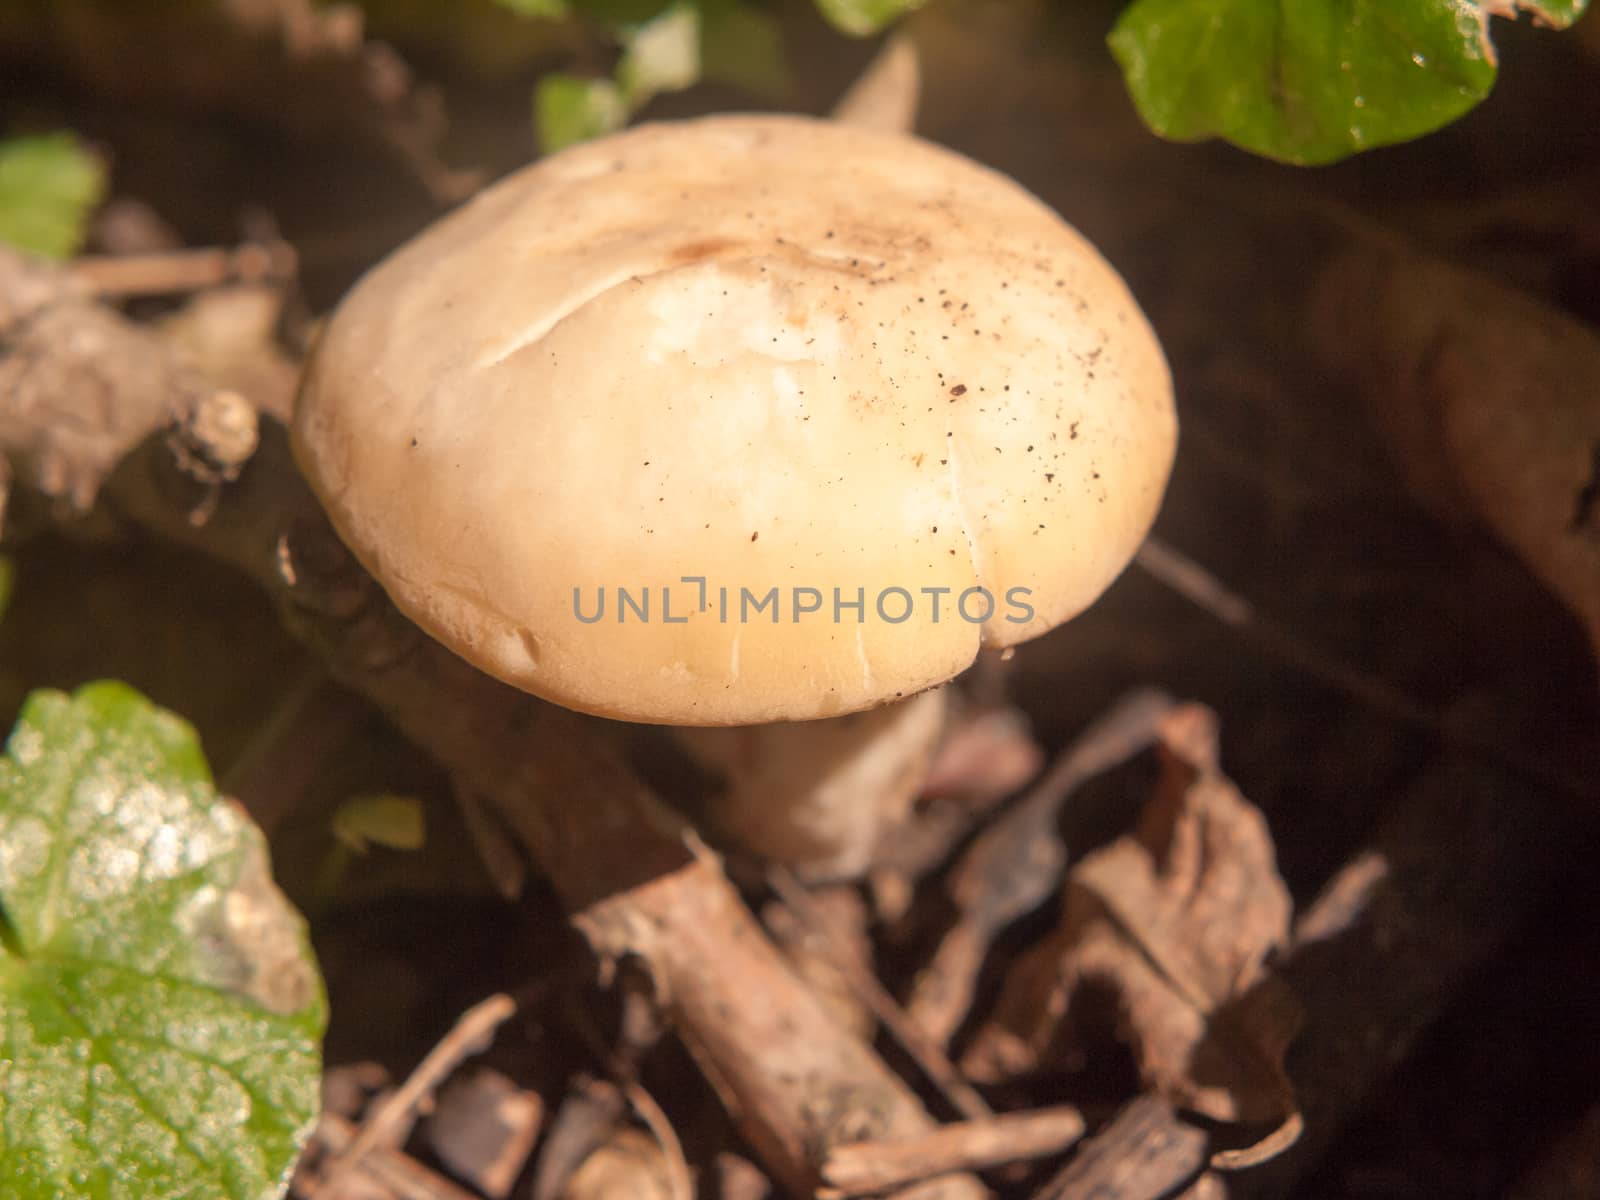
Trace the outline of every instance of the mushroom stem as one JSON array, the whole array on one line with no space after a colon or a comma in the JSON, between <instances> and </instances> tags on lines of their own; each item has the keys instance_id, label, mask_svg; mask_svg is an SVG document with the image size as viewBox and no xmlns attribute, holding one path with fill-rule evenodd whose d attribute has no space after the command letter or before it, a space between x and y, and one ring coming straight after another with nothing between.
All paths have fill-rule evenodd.
<instances>
[{"instance_id":1,"label":"mushroom stem","mask_svg":"<svg viewBox=\"0 0 1600 1200\"><path fill-rule=\"evenodd\" d=\"M944 725L947 693L940 687L874 710L821 720L736 727L683 728L674 731L678 742L697 764L723 781L698 814L711 832L760 857L792 867L805 880L831 880L858 876L871 866L876 849L908 817L913 800L925 783Z\"/></svg>"}]
</instances>

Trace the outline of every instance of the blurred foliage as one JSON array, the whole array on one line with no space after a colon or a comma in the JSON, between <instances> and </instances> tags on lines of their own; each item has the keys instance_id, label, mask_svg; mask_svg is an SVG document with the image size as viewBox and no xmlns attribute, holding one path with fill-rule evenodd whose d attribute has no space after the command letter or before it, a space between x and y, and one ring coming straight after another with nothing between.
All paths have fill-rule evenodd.
<instances>
[{"instance_id":1,"label":"blurred foliage","mask_svg":"<svg viewBox=\"0 0 1600 1200\"><path fill-rule=\"evenodd\" d=\"M1161 136L1185 142L1217 136L1265 157L1302 166L1331 162L1360 151L1420 137L1460 117L1488 96L1498 73L1489 17L1524 12L1550 27L1568 27L1584 10L1587 0L1313 0L1287 5L1275 0L1131 0L1109 40L1146 125ZM536 108L542 143L547 150L618 129L655 93L691 85L700 75L688 50L697 37L706 68L704 8L683 1L664 12L660 0L498 0L509 7L543 17L572 12L597 21L624 50L616 75L607 83L556 76L543 85ZM815 0L819 12L838 30L857 37L875 33L916 7L924 0ZM750 41L778 43L767 16L757 9L736 8ZM727 65L751 58L740 45L722 45L716 59ZM738 82L747 87L759 72L746 68ZM683 69L665 73L654 64L667 61ZM641 40L658 43L641 52Z\"/></svg>"},{"instance_id":2,"label":"blurred foliage","mask_svg":"<svg viewBox=\"0 0 1600 1200\"><path fill-rule=\"evenodd\" d=\"M334 814L330 830L337 842L355 853L366 853L372 845L401 850L420 850L426 842L426 827L422 802L416 797L391 794L373 794L354 797L344 803Z\"/></svg>"},{"instance_id":3,"label":"blurred foliage","mask_svg":"<svg viewBox=\"0 0 1600 1200\"><path fill-rule=\"evenodd\" d=\"M324 855L312 886L310 897L311 913L314 918L330 907L342 889L348 869L355 857L367 855L374 846L391 850L416 851L423 849L426 843L427 826L423 801L418 797L381 793L351 797L334 812L330 827L332 841Z\"/></svg>"},{"instance_id":4,"label":"blurred foliage","mask_svg":"<svg viewBox=\"0 0 1600 1200\"><path fill-rule=\"evenodd\" d=\"M524 16L555 18L576 14L604 24L616 26L644 23L654 18L672 4L672 0L495 0L499 4ZM877 32L904 14L920 6L926 0L816 0L818 10L834 27L847 34L861 36Z\"/></svg>"},{"instance_id":5,"label":"blurred foliage","mask_svg":"<svg viewBox=\"0 0 1600 1200\"><path fill-rule=\"evenodd\" d=\"M1278 161L1306 165L1332 162L1363 150L1417 138L1463 115L1488 95L1498 72L1490 16L1526 15L1550 27L1565 27L1581 16L1588 0L1353 0L1127 0L1108 40L1139 112L1152 131L1180 142L1217 138ZM764 0L475 0L447 5L438 0L360 0L372 37L396 39L426 74L433 58L466 63L483 78L539 74L533 106L534 126L546 152L614 131L633 119L656 96L707 81L735 87L770 102L782 100L790 81L775 7ZM106 186L104 166L74 136L58 133L0 141L0 241L57 258L75 253ZM31 30L41 46L100 26L89 14L104 13L113 33L141 10L117 0L0 0L0 30ZM812 0L830 26L853 37L876 33L927 0ZM184 21L204 10L216 17L221 0L157 0L147 11Z\"/></svg>"},{"instance_id":6,"label":"blurred foliage","mask_svg":"<svg viewBox=\"0 0 1600 1200\"><path fill-rule=\"evenodd\" d=\"M706 80L735 87L753 95L775 100L786 94L790 85L790 72L783 53L781 33L775 20L765 11L735 0L699 0L699 52L702 75Z\"/></svg>"},{"instance_id":7,"label":"blurred foliage","mask_svg":"<svg viewBox=\"0 0 1600 1200\"><path fill-rule=\"evenodd\" d=\"M495 0L504 7L524 16L551 19L574 16L593 24L622 51L610 79L587 79L556 71L542 79L533 105L540 143L546 152L617 130L656 95L685 88L703 80L725 83L768 97L781 95L789 77L776 19L763 8L736 0L525 0ZM925 0L817 0L818 11L838 30L858 37L877 32Z\"/></svg>"},{"instance_id":8,"label":"blurred foliage","mask_svg":"<svg viewBox=\"0 0 1600 1200\"><path fill-rule=\"evenodd\" d=\"M568 10L566 0L497 0L498 3L522 16L553 19L563 17Z\"/></svg>"},{"instance_id":9,"label":"blurred foliage","mask_svg":"<svg viewBox=\"0 0 1600 1200\"><path fill-rule=\"evenodd\" d=\"M865 36L879 31L909 11L921 6L924 0L816 0L819 11L834 27L845 33L855 36Z\"/></svg>"},{"instance_id":10,"label":"blurred foliage","mask_svg":"<svg viewBox=\"0 0 1600 1200\"><path fill-rule=\"evenodd\" d=\"M1488 16L1506 6L1444 0L1299 0L1136 0L1126 8L1109 40L1142 118L1159 135L1184 142L1218 137L1263 156L1298 165L1329 163L1360 151L1420 137L1460 117L1488 96L1497 72ZM1582 13L1587 0L1525 0L1513 5L1551 26L1566 27Z\"/></svg>"},{"instance_id":11,"label":"blurred foliage","mask_svg":"<svg viewBox=\"0 0 1600 1200\"><path fill-rule=\"evenodd\" d=\"M582 140L615 131L657 94L692 86L701 76L699 11L693 4L677 3L641 25L621 26L618 35L624 49L611 80L587 80L561 73L548 74L541 80L536 98L536 116L541 145L548 153Z\"/></svg>"},{"instance_id":12,"label":"blurred foliage","mask_svg":"<svg viewBox=\"0 0 1600 1200\"><path fill-rule=\"evenodd\" d=\"M786 87L788 74L776 20L766 11L730 0L691 3L681 0L638 24L612 24L611 35L623 49L611 79L583 79L563 73L551 73L541 80L534 105L541 147L549 153L572 143L617 130L656 95L689 87L703 79L731 84L760 95L777 95Z\"/></svg>"},{"instance_id":13,"label":"blurred foliage","mask_svg":"<svg viewBox=\"0 0 1600 1200\"><path fill-rule=\"evenodd\" d=\"M105 194L106 172L100 160L68 132L0 140L0 243L47 257L64 258L74 253L83 241L89 216Z\"/></svg>"},{"instance_id":14,"label":"blurred foliage","mask_svg":"<svg viewBox=\"0 0 1600 1200\"><path fill-rule=\"evenodd\" d=\"M627 122L630 111L622 97L619 85L611 79L584 79L563 73L553 73L542 78L535 97L535 120L541 146L546 153L620 129Z\"/></svg>"}]
</instances>

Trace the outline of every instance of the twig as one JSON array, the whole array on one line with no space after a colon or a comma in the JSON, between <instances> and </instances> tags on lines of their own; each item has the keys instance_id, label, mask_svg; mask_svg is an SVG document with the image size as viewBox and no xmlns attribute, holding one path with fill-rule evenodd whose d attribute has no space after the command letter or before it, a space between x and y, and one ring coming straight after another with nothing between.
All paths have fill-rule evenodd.
<instances>
[{"instance_id":1,"label":"twig","mask_svg":"<svg viewBox=\"0 0 1600 1200\"><path fill-rule=\"evenodd\" d=\"M73 522L89 516L101 488L123 458L154 430L166 427L175 413L195 413L216 390L183 363L155 336L91 300L70 274L21 257L0 246L0 456L7 458L10 489L35 502L42 498L48 519ZM18 505L7 505L7 532L13 534Z\"/></svg>"},{"instance_id":2,"label":"twig","mask_svg":"<svg viewBox=\"0 0 1600 1200\"><path fill-rule=\"evenodd\" d=\"M654 1098L638 1080L638 1066L643 1054L659 1040L661 1030L655 1019L654 1006L624 972L618 982L623 1001L622 1046L618 1051L607 1047L589 1014L580 1009L573 1012L572 1017L580 1034L595 1055L604 1062L610 1075L655 1140L664 1162L666 1177L672 1200L693 1200L693 1184L681 1143L669 1119Z\"/></svg>"},{"instance_id":3,"label":"twig","mask_svg":"<svg viewBox=\"0 0 1600 1200\"><path fill-rule=\"evenodd\" d=\"M531 1196L535 1200L556 1200L580 1165L598 1148L621 1119L625 1108L625 1100L620 1089L608 1081L582 1075L570 1082L568 1093L556 1112L538 1159Z\"/></svg>"},{"instance_id":4,"label":"twig","mask_svg":"<svg viewBox=\"0 0 1600 1200\"><path fill-rule=\"evenodd\" d=\"M1302 913L1295 923L1292 942L1296 947L1308 945L1334 937L1354 927L1370 909L1374 893L1389 873L1390 866L1380 854L1370 850L1359 854L1339 870L1325 885L1313 905Z\"/></svg>"},{"instance_id":5,"label":"twig","mask_svg":"<svg viewBox=\"0 0 1600 1200\"><path fill-rule=\"evenodd\" d=\"M337 696L320 663L303 671L279 696L267 718L260 724L234 759L219 774L219 788L240 801L269 838L330 751L352 730L347 706L358 703L342 693Z\"/></svg>"},{"instance_id":6,"label":"twig","mask_svg":"<svg viewBox=\"0 0 1600 1200\"><path fill-rule=\"evenodd\" d=\"M476 1196L403 1153L386 1147L376 1147L365 1156L359 1169L381 1183L400 1200L477 1200ZM342 1117L325 1112L320 1118L313 1136L316 1142L332 1154L342 1155L347 1153L357 1137L356 1127ZM340 1200L329 1178L301 1191L308 1200Z\"/></svg>"},{"instance_id":7,"label":"twig","mask_svg":"<svg viewBox=\"0 0 1600 1200\"><path fill-rule=\"evenodd\" d=\"M1133 1100L1112 1122L1085 1143L1073 1159L1034 1196L1033 1200L1156 1200L1171 1193L1205 1167L1208 1137L1203 1130L1183 1122L1166 1101L1150 1093Z\"/></svg>"},{"instance_id":8,"label":"twig","mask_svg":"<svg viewBox=\"0 0 1600 1200\"><path fill-rule=\"evenodd\" d=\"M625 1196L629 1200L675 1200L669 1180L670 1168L664 1160L660 1144L646 1132L632 1125L623 1125L614 1129L573 1171L560 1194L559 1200L616 1200Z\"/></svg>"},{"instance_id":9,"label":"twig","mask_svg":"<svg viewBox=\"0 0 1600 1200\"><path fill-rule=\"evenodd\" d=\"M868 928L871 913L860 890L853 884L823 884L820 891L808 891L815 907L825 912L831 928L819 932L776 896L758 907L758 918L800 976L824 1004L837 1024L871 1038L878 1028L878 1022L834 961L840 954L849 955L870 972L874 955Z\"/></svg>"},{"instance_id":10,"label":"twig","mask_svg":"<svg viewBox=\"0 0 1600 1200\"><path fill-rule=\"evenodd\" d=\"M972 1085L964 1078L939 1045L934 1042L906 1014L873 973L854 956L832 946L835 936L831 921L785 868L775 865L767 874L774 891L789 909L830 948L830 959L857 997L884 1026L956 1112L971 1122L993 1118L991 1109Z\"/></svg>"},{"instance_id":11,"label":"twig","mask_svg":"<svg viewBox=\"0 0 1600 1200\"><path fill-rule=\"evenodd\" d=\"M629 1080L623 1084L624 1094L656 1142L665 1161L667 1180L672 1200L693 1200L694 1193L693 1183L681 1143L669 1119L652 1096L637 1081Z\"/></svg>"},{"instance_id":12,"label":"twig","mask_svg":"<svg viewBox=\"0 0 1600 1200\"><path fill-rule=\"evenodd\" d=\"M817 1191L818 1200L838 1200L880 1193L888 1189L958 1170L975 1170L1060 1154L1082 1138L1085 1127L1083 1116L1075 1107L1061 1106L1033 1111L1005 1114L938 1128L919 1137L895 1142L860 1142L833 1149L820 1171L824 1186Z\"/></svg>"},{"instance_id":13,"label":"twig","mask_svg":"<svg viewBox=\"0 0 1600 1200\"><path fill-rule=\"evenodd\" d=\"M1160 539L1151 536L1136 554L1135 561L1146 573L1282 661L1397 722L1426 732L1438 741L1477 760L1489 762L1538 784L1580 797L1591 790L1585 782L1546 762L1533 760L1516 747L1491 743L1461 734L1432 711L1391 686L1327 654L1298 635L1257 612L1252 605L1191 558Z\"/></svg>"},{"instance_id":14,"label":"twig","mask_svg":"<svg viewBox=\"0 0 1600 1200\"><path fill-rule=\"evenodd\" d=\"M946 1044L970 1009L978 972L995 935L1046 900L1060 882L1068 854L1057 830L1057 815L1064 800L1084 782L1136 755L1155 742L1160 718L1173 707L1171 698L1154 690L1132 693L1086 730L1056 761L1044 778L975 840L952 872L948 888L961 914L915 983L906 1012L919 1030L935 1043Z\"/></svg>"},{"instance_id":15,"label":"twig","mask_svg":"<svg viewBox=\"0 0 1600 1200\"><path fill-rule=\"evenodd\" d=\"M265 244L248 243L236 248L196 248L149 254L79 257L70 266L71 275L93 294L104 297L134 297L192 292L231 283L255 283L293 279L298 268L294 249L284 241Z\"/></svg>"},{"instance_id":16,"label":"twig","mask_svg":"<svg viewBox=\"0 0 1600 1200\"><path fill-rule=\"evenodd\" d=\"M324 1185L335 1198L341 1185L374 1148L391 1146L397 1131L405 1125L423 1102L463 1060L485 1049L499 1026L516 1013L516 1002L507 994L496 994L468 1009L458 1020L453 1028L427 1055L402 1085L376 1108L363 1124L353 1142L329 1167Z\"/></svg>"}]
</instances>

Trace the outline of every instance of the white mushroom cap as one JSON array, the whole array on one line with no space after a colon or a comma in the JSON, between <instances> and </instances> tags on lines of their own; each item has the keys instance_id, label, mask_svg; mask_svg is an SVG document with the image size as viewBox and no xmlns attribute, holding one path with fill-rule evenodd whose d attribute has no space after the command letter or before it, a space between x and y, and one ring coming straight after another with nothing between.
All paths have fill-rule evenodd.
<instances>
[{"instance_id":1,"label":"white mushroom cap","mask_svg":"<svg viewBox=\"0 0 1600 1200\"><path fill-rule=\"evenodd\" d=\"M866 709L953 678L985 647L1004 647L1038 636L1086 608L1123 568L1155 517L1174 451L1176 428L1168 370L1154 335L1119 276L1082 237L1011 180L919 139L801 118L734 116L646 126L568 150L510 176L400 249L361 281L330 321L309 369L293 427L298 458L342 535L407 615L462 656L503 680L569 708L632 721L712 725L815 718ZM776 588L777 611L753 606Z\"/></svg>"}]
</instances>

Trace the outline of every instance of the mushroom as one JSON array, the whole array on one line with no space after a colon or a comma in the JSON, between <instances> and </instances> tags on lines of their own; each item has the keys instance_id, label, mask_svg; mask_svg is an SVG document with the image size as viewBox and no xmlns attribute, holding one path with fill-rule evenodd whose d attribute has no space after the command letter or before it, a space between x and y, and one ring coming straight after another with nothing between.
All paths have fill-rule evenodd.
<instances>
[{"instance_id":1,"label":"mushroom","mask_svg":"<svg viewBox=\"0 0 1600 1200\"><path fill-rule=\"evenodd\" d=\"M643 126L567 150L511 175L394 253L357 284L326 327L307 372L292 431L298 460L343 538L403 611L434 637L489 674L561 706L622 721L698 727L777 725L758 733L704 729L685 736L690 752L731 779L713 821L763 852L837 874L857 870L918 785L938 729L937 700L917 699L962 672L984 648L1002 650L1043 634L1088 606L1124 567L1155 517L1174 453L1176 426L1169 373L1154 334L1120 278L1083 237L1017 184L952 152L908 136L789 116L722 116Z\"/></svg>"}]
</instances>

